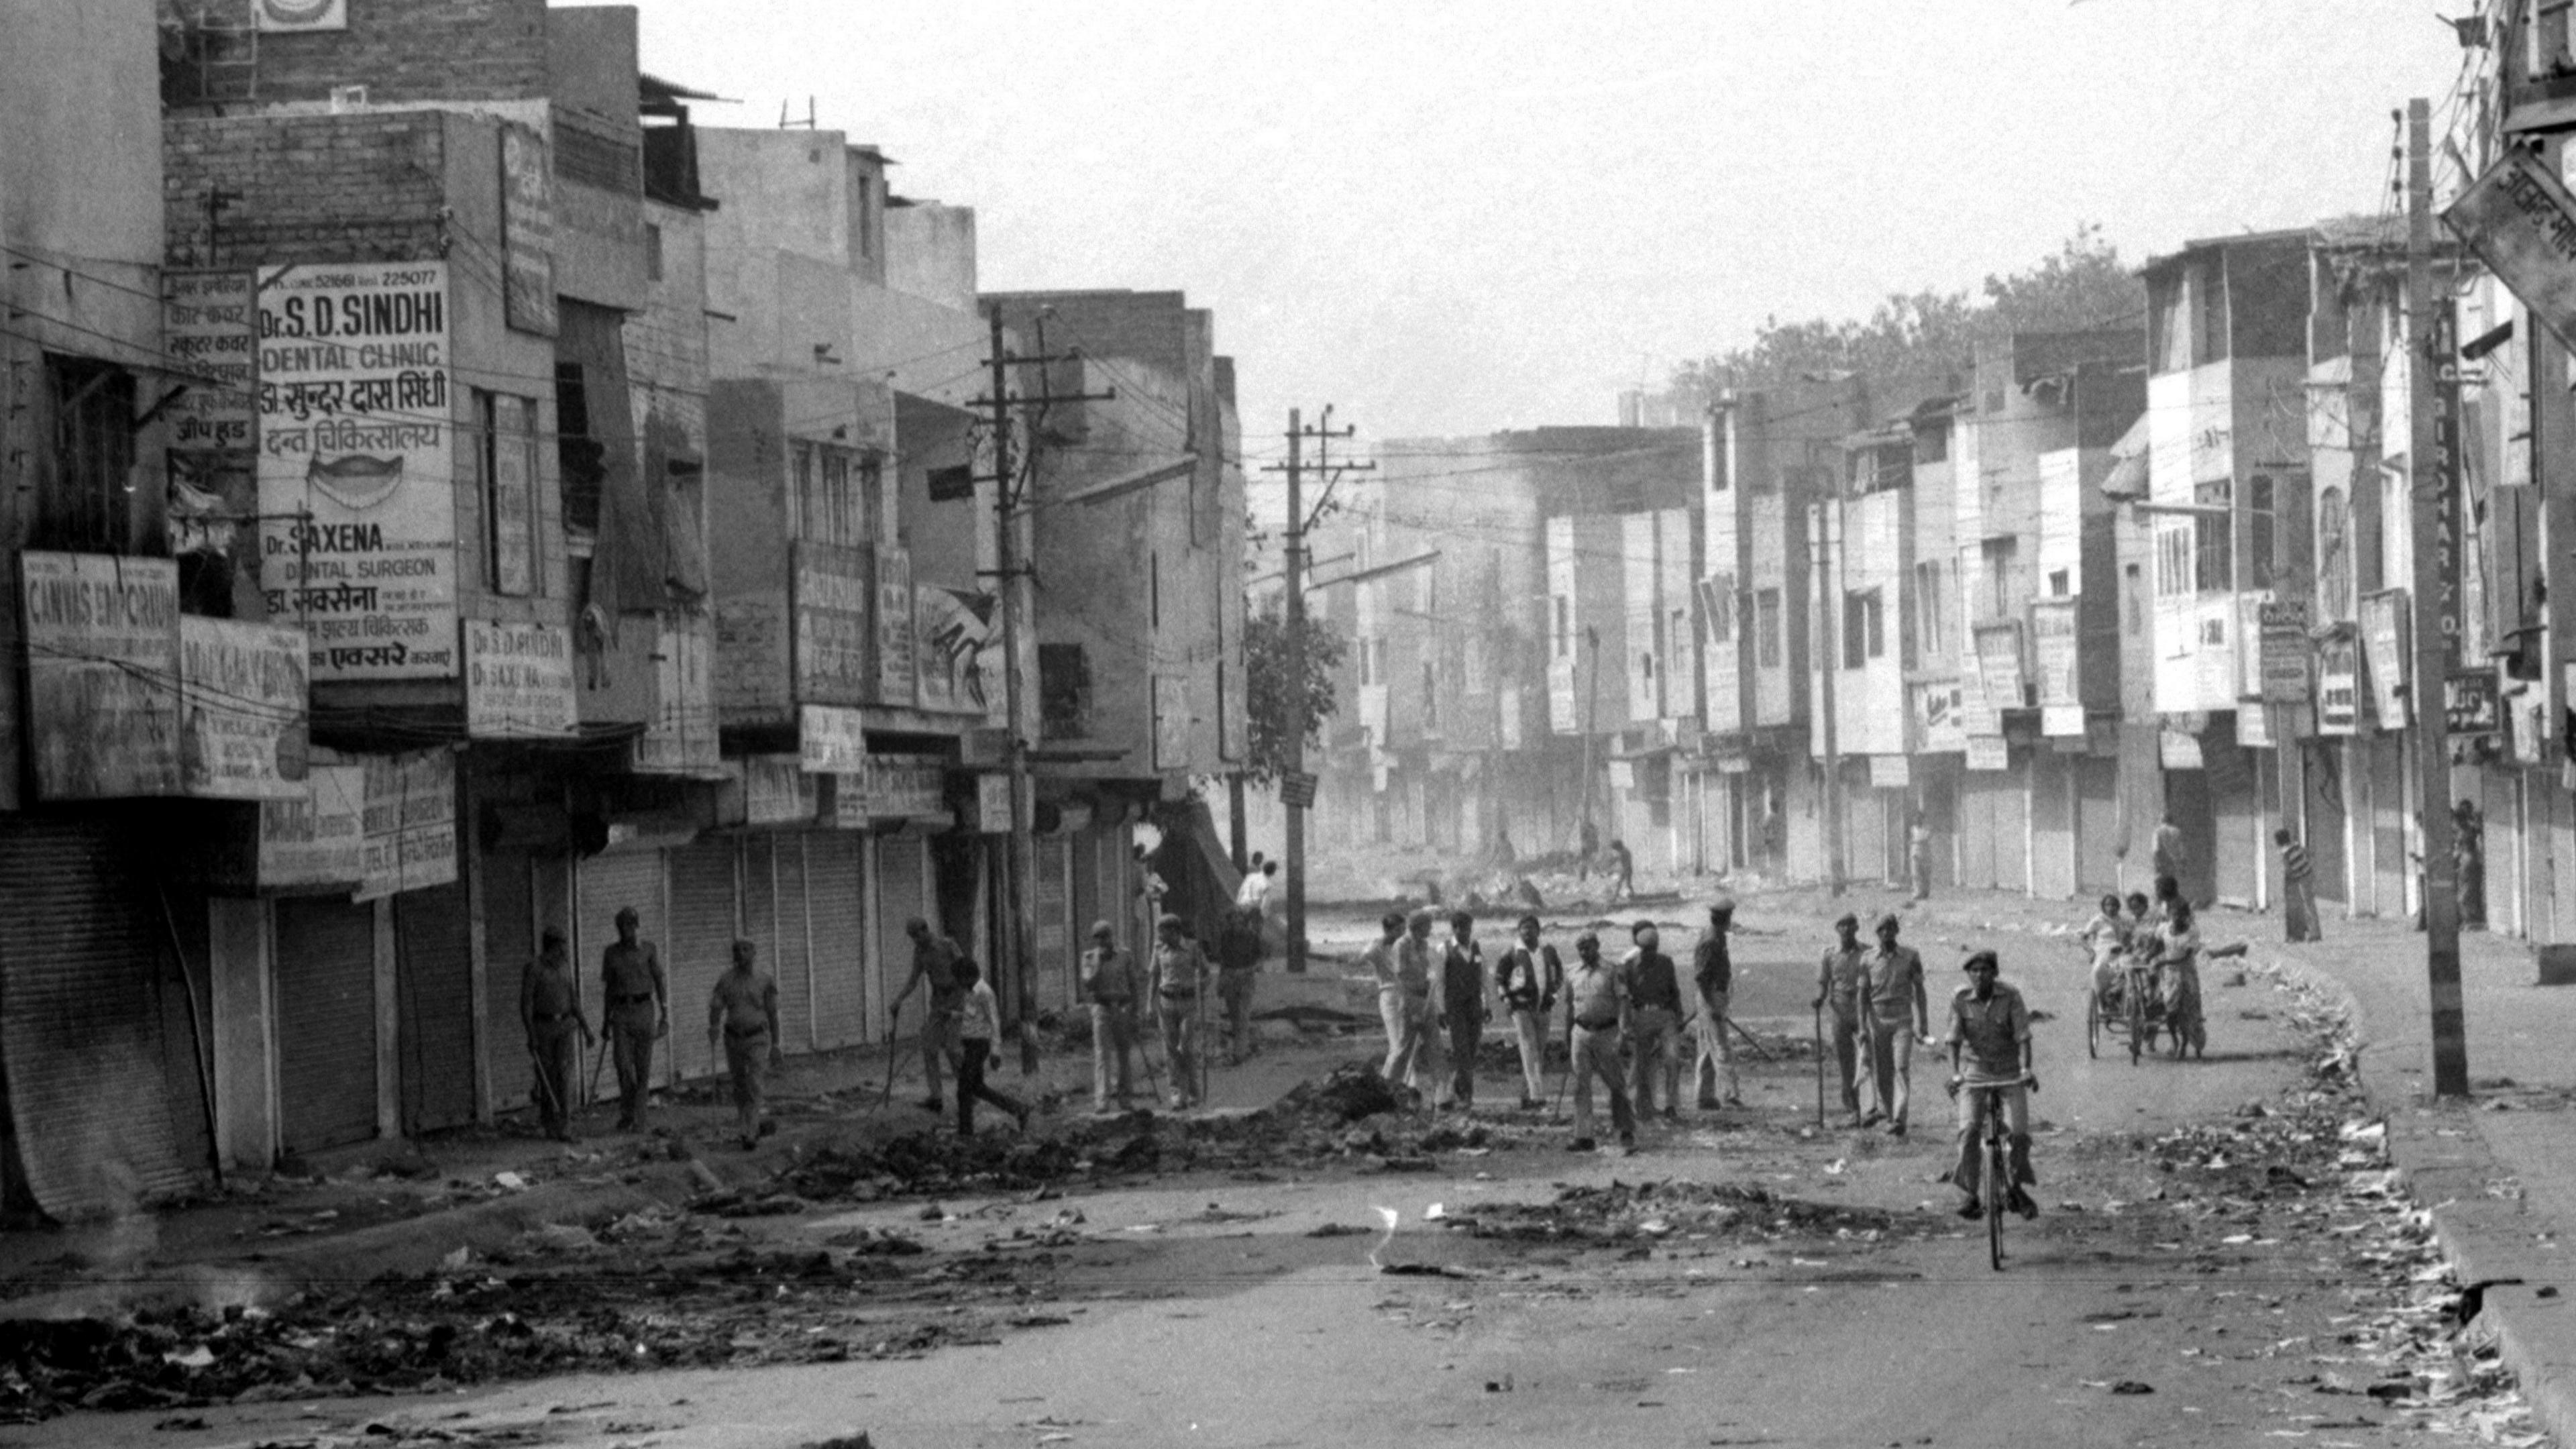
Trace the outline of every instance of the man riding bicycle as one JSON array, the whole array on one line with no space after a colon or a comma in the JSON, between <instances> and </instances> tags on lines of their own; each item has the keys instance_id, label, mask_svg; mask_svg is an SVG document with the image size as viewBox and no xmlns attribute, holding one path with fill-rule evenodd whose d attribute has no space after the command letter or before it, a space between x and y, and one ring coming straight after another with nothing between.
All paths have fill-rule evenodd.
<instances>
[{"instance_id":1,"label":"man riding bicycle","mask_svg":"<svg viewBox=\"0 0 2576 1449\"><path fill-rule=\"evenodd\" d=\"M2028 1010L2018 989L1999 981L1999 962L1993 951L1978 951L1962 964L1970 982L1956 991L1951 1002L1948 1034L1952 1071L1948 1088L1958 1100L1957 1156L1950 1179L1968 1195L1959 1214L1972 1220L2005 1206L2029 1219L2039 1210L2022 1186L2036 1183L2029 1162L2028 1091L2036 1087ZM2009 1133L2011 1192L2005 1204L1985 1204L1978 1197L1980 1142L1988 1109L2004 1110Z\"/></svg>"}]
</instances>

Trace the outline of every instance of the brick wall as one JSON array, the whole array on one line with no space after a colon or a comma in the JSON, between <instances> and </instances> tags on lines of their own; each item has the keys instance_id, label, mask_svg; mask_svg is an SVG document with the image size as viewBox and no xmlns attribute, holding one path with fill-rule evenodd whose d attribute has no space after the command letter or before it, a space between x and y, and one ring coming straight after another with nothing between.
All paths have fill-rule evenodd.
<instances>
[{"instance_id":1,"label":"brick wall","mask_svg":"<svg viewBox=\"0 0 2576 1449\"><path fill-rule=\"evenodd\" d=\"M435 112L211 118L177 117L164 121L164 198L168 261L181 266L411 259L438 254L444 187L446 117ZM235 197L221 213L217 254L209 256L207 197L218 186Z\"/></svg>"},{"instance_id":2,"label":"brick wall","mask_svg":"<svg viewBox=\"0 0 2576 1449\"><path fill-rule=\"evenodd\" d=\"M547 42L544 0L355 0L347 6L348 28L339 32L267 33L258 38L254 96L231 96L264 104L328 100L332 86L365 84L372 104L411 101L489 101L544 97L547 89ZM221 74L223 85L236 89L245 78L238 70Z\"/></svg>"}]
</instances>

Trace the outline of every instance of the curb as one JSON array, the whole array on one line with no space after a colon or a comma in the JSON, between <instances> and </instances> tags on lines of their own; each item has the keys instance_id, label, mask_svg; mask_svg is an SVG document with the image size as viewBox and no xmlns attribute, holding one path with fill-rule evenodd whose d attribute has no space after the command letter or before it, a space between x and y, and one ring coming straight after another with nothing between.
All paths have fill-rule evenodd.
<instances>
[{"instance_id":1,"label":"curb","mask_svg":"<svg viewBox=\"0 0 2576 1449\"><path fill-rule=\"evenodd\" d=\"M2272 967L2286 980L2305 980L2336 996L2352 1027L2354 1076L2365 1098L2387 1125L2386 1149L2397 1181L2427 1215L2437 1247L2461 1284L2517 1275L2531 1260L2517 1249L2529 1236L2530 1211L2518 1200L2489 1195L2488 1184L2508 1175L2465 1104L2445 1104L2423 1109L2411 1101L2393 1101L2372 1087L2362 1065L2371 1038L2357 993L2327 969L2271 956ZM2535 1420L2560 1445L2576 1445L2576 1353L2568 1352L2570 1298L2540 1299L2536 1290L2551 1285L2536 1282L2488 1289L2479 1316L2495 1334L2503 1362L2512 1370Z\"/></svg>"}]
</instances>

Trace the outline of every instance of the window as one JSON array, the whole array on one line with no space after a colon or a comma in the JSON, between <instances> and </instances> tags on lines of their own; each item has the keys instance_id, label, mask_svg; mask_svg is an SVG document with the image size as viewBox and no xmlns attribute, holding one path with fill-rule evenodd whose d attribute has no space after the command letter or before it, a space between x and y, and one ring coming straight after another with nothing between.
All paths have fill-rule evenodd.
<instances>
[{"instance_id":1,"label":"window","mask_svg":"<svg viewBox=\"0 0 2576 1449\"><path fill-rule=\"evenodd\" d=\"M1874 589L1845 593L1843 601L1844 668L1861 668L1871 659L1882 657L1884 653L1883 620L1880 591Z\"/></svg>"},{"instance_id":2,"label":"window","mask_svg":"<svg viewBox=\"0 0 2576 1449\"><path fill-rule=\"evenodd\" d=\"M2192 270L2191 286L2196 336L2192 361L2197 366L2229 357L2229 300L2225 254L2222 253Z\"/></svg>"},{"instance_id":3,"label":"window","mask_svg":"<svg viewBox=\"0 0 2576 1449\"><path fill-rule=\"evenodd\" d=\"M2048 577L2049 592L2052 597L2063 598L2071 593L2071 570L2052 570Z\"/></svg>"},{"instance_id":4,"label":"window","mask_svg":"<svg viewBox=\"0 0 2576 1449\"><path fill-rule=\"evenodd\" d=\"M1556 658L1569 658L1571 651L1570 601L1565 595L1558 595L1553 598L1553 653Z\"/></svg>"},{"instance_id":5,"label":"window","mask_svg":"<svg viewBox=\"0 0 2576 1449\"><path fill-rule=\"evenodd\" d=\"M1042 734L1048 738L1081 738L1087 736L1092 703L1092 680L1085 647L1075 643L1042 643L1038 646L1039 688Z\"/></svg>"},{"instance_id":6,"label":"window","mask_svg":"<svg viewBox=\"0 0 2576 1449\"><path fill-rule=\"evenodd\" d=\"M2156 594L2161 598L2186 596L2194 591L2192 562L2194 531L2191 521L2160 524L2156 536Z\"/></svg>"},{"instance_id":7,"label":"window","mask_svg":"<svg viewBox=\"0 0 2576 1449\"><path fill-rule=\"evenodd\" d=\"M665 278L664 241L661 227L648 223L645 228L645 257L648 280L661 281Z\"/></svg>"},{"instance_id":8,"label":"window","mask_svg":"<svg viewBox=\"0 0 2576 1449\"><path fill-rule=\"evenodd\" d=\"M2247 587L2252 590L2272 587L2277 569L2276 545L2277 521L2274 477L2266 474L2254 474L2248 480L2247 520L2249 533L2247 564L2248 568Z\"/></svg>"},{"instance_id":9,"label":"window","mask_svg":"<svg viewBox=\"0 0 2576 1449\"><path fill-rule=\"evenodd\" d=\"M847 449L827 444L800 442L791 444L791 468L796 536L804 541L848 547L865 546L874 540L880 462L873 453L862 458Z\"/></svg>"},{"instance_id":10,"label":"window","mask_svg":"<svg viewBox=\"0 0 2576 1449\"><path fill-rule=\"evenodd\" d=\"M38 518L32 543L71 550L122 553L127 550L134 467L133 430L136 391L133 376L122 368L88 359L49 355L47 365L54 421L56 470L38 500Z\"/></svg>"},{"instance_id":11,"label":"window","mask_svg":"<svg viewBox=\"0 0 2576 1449\"><path fill-rule=\"evenodd\" d=\"M1159 631L1160 625L1159 553L1149 554L1149 626Z\"/></svg>"},{"instance_id":12,"label":"window","mask_svg":"<svg viewBox=\"0 0 2576 1449\"><path fill-rule=\"evenodd\" d=\"M2013 617L2018 611L2019 600L2011 584L2017 556L2017 537L2008 535L1984 539L1979 547L1982 570L1979 593L1980 617L1990 619Z\"/></svg>"},{"instance_id":13,"label":"window","mask_svg":"<svg viewBox=\"0 0 2576 1449\"><path fill-rule=\"evenodd\" d=\"M471 394L474 414L478 492L484 517L485 583L496 594L530 597L540 591L539 556L536 544L536 409L534 400L477 389Z\"/></svg>"},{"instance_id":14,"label":"window","mask_svg":"<svg viewBox=\"0 0 2576 1449\"><path fill-rule=\"evenodd\" d=\"M1949 655L1948 638L1949 625L1943 587L1943 568L1939 560L1916 563L1914 571L1918 652L1924 658L1941 658Z\"/></svg>"},{"instance_id":15,"label":"window","mask_svg":"<svg viewBox=\"0 0 2576 1449\"><path fill-rule=\"evenodd\" d=\"M2144 632L2144 608L2141 598L2142 584L2139 565L2132 563L2124 566L2123 602L2127 635L2137 637Z\"/></svg>"},{"instance_id":16,"label":"window","mask_svg":"<svg viewBox=\"0 0 2576 1449\"><path fill-rule=\"evenodd\" d=\"M2233 585L2233 517L2222 511L2198 516L2194 521L2193 587L2204 593L2232 591ZM2225 480L2195 484L2195 502L2201 506L2223 509L2231 504L2232 484Z\"/></svg>"},{"instance_id":17,"label":"window","mask_svg":"<svg viewBox=\"0 0 2576 1449\"><path fill-rule=\"evenodd\" d=\"M1758 663L1760 667L1779 667L1782 663L1782 620L1780 591L1776 589L1761 589L1756 592L1755 604Z\"/></svg>"},{"instance_id":18,"label":"window","mask_svg":"<svg viewBox=\"0 0 2576 1449\"><path fill-rule=\"evenodd\" d=\"M1427 660L1421 664L1422 718L1424 730L1436 730L1439 722L1439 692L1434 664Z\"/></svg>"},{"instance_id":19,"label":"window","mask_svg":"<svg viewBox=\"0 0 2576 1449\"><path fill-rule=\"evenodd\" d=\"M1711 643L1724 643L1735 637L1735 604L1734 577L1730 574L1719 574L1702 581L1699 589L1706 636Z\"/></svg>"}]
</instances>

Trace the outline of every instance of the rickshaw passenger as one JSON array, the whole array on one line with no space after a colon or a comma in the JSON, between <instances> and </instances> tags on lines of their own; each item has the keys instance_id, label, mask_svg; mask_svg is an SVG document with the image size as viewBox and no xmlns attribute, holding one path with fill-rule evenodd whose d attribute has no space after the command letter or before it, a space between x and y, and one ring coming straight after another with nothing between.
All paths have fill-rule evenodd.
<instances>
[{"instance_id":1,"label":"rickshaw passenger","mask_svg":"<svg viewBox=\"0 0 2576 1449\"><path fill-rule=\"evenodd\" d=\"M2131 944L2131 928L2122 915L2122 904L2118 894L2105 894L2100 901L2100 910L2082 927L2079 938L2092 954L2092 985L2097 1003L2111 1001L2116 977L2121 973L2116 960Z\"/></svg>"}]
</instances>

